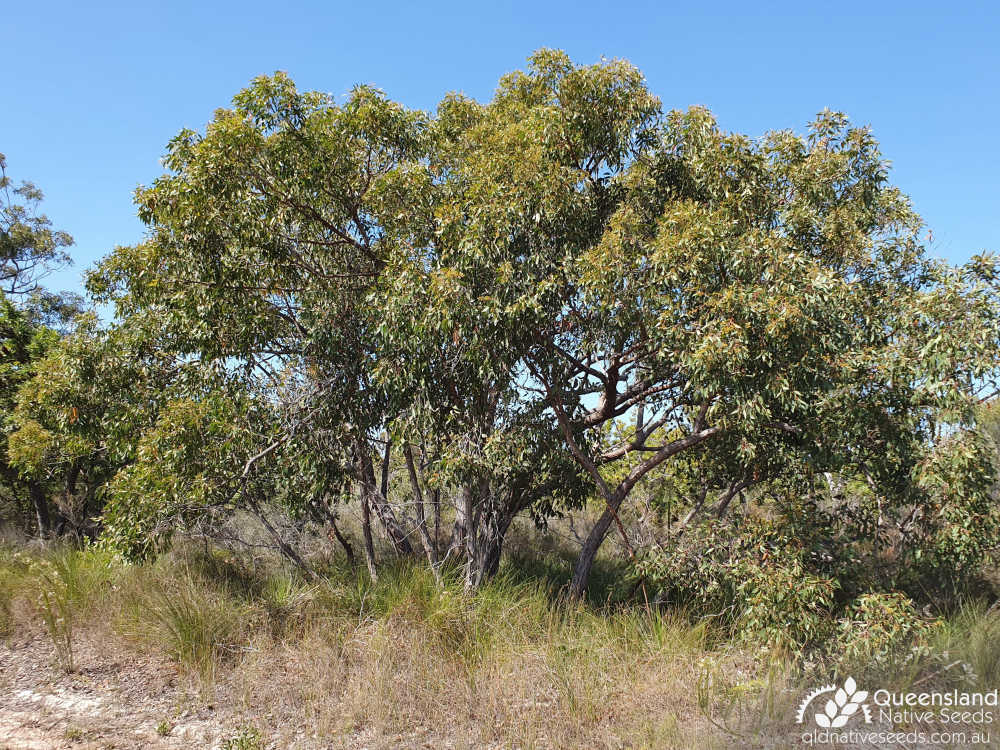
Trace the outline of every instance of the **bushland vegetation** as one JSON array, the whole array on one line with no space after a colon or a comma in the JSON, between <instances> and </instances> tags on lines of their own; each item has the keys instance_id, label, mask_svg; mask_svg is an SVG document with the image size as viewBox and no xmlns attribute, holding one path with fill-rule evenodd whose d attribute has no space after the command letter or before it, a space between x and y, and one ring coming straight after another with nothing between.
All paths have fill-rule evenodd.
<instances>
[{"instance_id":1,"label":"bushland vegetation","mask_svg":"<svg viewBox=\"0 0 1000 750\"><path fill-rule=\"evenodd\" d=\"M6 410L0 460L0 512L14 537L35 536L34 552L5 552L0 614L15 624L15 601L37 585L40 612L60 661L72 670L74 622L93 607L203 675L233 661L225 648L262 639L342 638L348 619L362 643L323 652L343 668L339 707L387 720L440 710L445 694L494 712L503 741L531 745L538 726L482 687L494 678L541 701L525 682L536 667L569 720L548 741L567 746L582 741L578 726L622 728L634 744L662 722L622 696L659 680L678 686L721 649L748 659L761 691L774 667L988 681L996 678L994 569L1000 536L997 488L998 265L988 253L955 267L928 254L925 225L896 186L871 130L825 110L801 134L778 130L756 138L724 131L704 108L667 110L634 67L621 59L580 66L558 51L540 50L524 70L505 75L487 103L449 94L433 113L408 109L373 87L358 86L343 100L299 90L284 73L255 79L199 132L184 130L167 145L164 176L134 194L146 239L114 250L87 273L88 300L46 292L41 276L67 259L72 240L39 212L40 191L3 175L0 221L0 397ZM435 673L426 689L397 672ZM960 640L963 657L939 664ZM729 684L723 666L708 682ZM388 647L407 656L386 665Z\"/></svg>"}]
</instances>

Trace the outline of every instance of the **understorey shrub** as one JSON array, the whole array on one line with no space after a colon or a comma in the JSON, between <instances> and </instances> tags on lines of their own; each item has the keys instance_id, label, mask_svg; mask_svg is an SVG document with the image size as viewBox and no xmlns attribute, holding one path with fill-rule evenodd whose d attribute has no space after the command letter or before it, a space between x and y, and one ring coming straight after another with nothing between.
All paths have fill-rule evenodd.
<instances>
[{"instance_id":1,"label":"understorey shrub","mask_svg":"<svg viewBox=\"0 0 1000 750\"><path fill-rule=\"evenodd\" d=\"M658 601L685 607L694 615L711 619L727 633L745 642L760 642L777 647L801 649L821 642L831 634L834 624L832 613L838 584L836 580L812 572L807 565L808 550L773 522L744 518L734 522L712 521L691 529L682 536L673 550L656 549L646 552L634 565L633 574L659 590Z\"/></svg>"},{"instance_id":2,"label":"understorey shrub","mask_svg":"<svg viewBox=\"0 0 1000 750\"><path fill-rule=\"evenodd\" d=\"M737 511L724 515L733 493L721 493L711 512L704 488L719 485L707 463L691 465L693 478L667 499L653 498L654 505L681 506L693 502L686 519L673 528L658 529L660 542L648 545L633 565L634 576L659 590L659 600L684 606L696 617L707 618L742 640L761 641L855 665L878 665L922 658L939 618L950 616L969 601L995 601L987 574L1000 546L1000 506L997 502L996 445L987 429L950 431L889 461L884 476L871 475L866 464L837 473L817 472L804 465L796 476L780 476L755 483Z\"/></svg>"},{"instance_id":3,"label":"understorey shrub","mask_svg":"<svg viewBox=\"0 0 1000 750\"><path fill-rule=\"evenodd\" d=\"M645 550L632 565L632 575L657 591L657 603L685 608L692 617L709 621L726 635L746 643L764 644L843 665L854 670L921 664L928 655L944 611L928 601L924 606L893 586L902 578L892 567L854 572L850 566L864 565L863 539L811 536L808 528L789 522L735 516L732 520L710 520L685 530L672 547L658 546ZM942 574L955 574L955 569L945 569Z\"/></svg>"},{"instance_id":4,"label":"understorey shrub","mask_svg":"<svg viewBox=\"0 0 1000 750\"><path fill-rule=\"evenodd\" d=\"M900 542L906 548L907 580L924 589L933 587L939 595L960 590L994 559L1000 546L1000 505L997 501L996 478L997 445L985 428L974 431L963 431L944 440L914 469L915 483L918 494L914 509L901 526Z\"/></svg>"},{"instance_id":5,"label":"understorey shrub","mask_svg":"<svg viewBox=\"0 0 1000 750\"><path fill-rule=\"evenodd\" d=\"M926 656L936 632L942 626L940 621L922 614L911 599L901 592L878 592L861 595L850 603L837 624L836 638L831 645L831 650L844 664L856 669L883 669L891 665L914 661Z\"/></svg>"}]
</instances>

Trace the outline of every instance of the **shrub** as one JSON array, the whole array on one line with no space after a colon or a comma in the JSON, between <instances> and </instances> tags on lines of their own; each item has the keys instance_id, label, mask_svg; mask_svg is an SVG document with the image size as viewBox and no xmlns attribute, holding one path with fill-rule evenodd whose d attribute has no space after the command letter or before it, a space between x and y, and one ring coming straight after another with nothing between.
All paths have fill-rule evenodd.
<instances>
[{"instance_id":1,"label":"shrub","mask_svg":"<svg viewBox=\"0 0 1000 750\"><path fill-rule=\"evenodd\" d=\"M864 594L858 597L848 606L845 616L839 619L836 638L833 646L845 663L861 668L883 668L903 660L926 653L931 639L940 623L921 616L910 599L900 592Z\"/></svg>"},{"instance_id":2,"label":"shrub","mask_svg":"<svg viewBox=\"0 0 1000 750\"><path fill-rule=\"evenodd\" d=\"M634 566L634 575L660 588L660 599L686 606L695 614L711 618L725 630L742 640L760 642L775 646L800 649L823 640L830 632L832 625L831 615L837 581L810 572L805 563L806 551L801 543L772 523L743 518L739 524L712 522L689 531L671 554L661 550L646 553Z\"/></svg>"},{"instance_id":3,"label":"shrub","mask_svg":"<svg viewBox=\"0 0 1000 750\"><path fill-rule=\"evenodd\" d=\"M221 747L222 750L258 750L263 747L263 742L261 734L256 728L245 726L239 729L235 734L222 742Z\"/></svg>"}]
</instances>

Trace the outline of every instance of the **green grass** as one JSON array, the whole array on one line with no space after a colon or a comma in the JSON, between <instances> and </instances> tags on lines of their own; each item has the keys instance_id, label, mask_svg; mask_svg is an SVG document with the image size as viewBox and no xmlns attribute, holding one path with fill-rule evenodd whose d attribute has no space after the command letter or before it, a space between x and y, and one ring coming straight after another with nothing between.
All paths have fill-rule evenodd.
<instances>
[{"instance_id":1,"label":"green grass","mask_svg":"<svg viewBox=\"0 0 1000 750\"><path fill-rule=\"evenodd\" d=\"M0 638L10 635L14 628L13 600L20 593L26 565L15 557L12 549L0 547Z\"/></svg>"},{"instance_id":2,"label":"green grass","mask_svg":"<svg viewBox=\"0 0 1000 750\"><path fill-rule=\"evenodd\" d=\"M157 581L143 601L135 631L143 634L181 664L195 668L208 676L217 662L231 650L239 647L241 626L245 610L222 593L211 591L190 578L183 578L168 585Z\"/></svg>"},{"instance_id":3,"label":"green grass","mask_svg":"<svg viewBox=\"0 0 1000 750\"><path fill-rule=\"evenodd\" d=\"M932 647L932 653L941 665L938 669L943 679L950 682L959 682L971 689L993 689L1000 685L1000 611L988 609L983 602L970 602L945 621Z\"/></svg>"}]
</instances>

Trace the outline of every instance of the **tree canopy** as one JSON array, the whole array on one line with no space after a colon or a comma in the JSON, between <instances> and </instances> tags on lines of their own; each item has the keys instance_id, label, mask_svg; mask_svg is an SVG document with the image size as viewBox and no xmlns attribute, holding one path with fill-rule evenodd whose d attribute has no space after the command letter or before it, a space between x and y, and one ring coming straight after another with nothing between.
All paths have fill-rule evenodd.
<instances>
[{"instance_id":1,"label":"tree canopy","mask_svg":"<svg viewBox=\"0 0 1000 750\"><path fill-rule=\"evenodd\" d=\"M71 462L101 455L110 499L106 538L135 554L148 549L148 534L210 508L260 507L276 498L291 515L335 521L340 503L359 503L367 564L376 573L371 517L397 554L424 554L433 568L461 559L469 587L496 571L507 529L519 513L544 521L596 498L598 516L583 542L570 588L584 592L597 551L612 530L637 554L620 517L644 481L667 477L681 490L684 518L672 532L729 513L734 500L750 491L788 519L850 519L855 537L903 544L908 554L983 556L997 536L988 445L973 434L979 404L995 390L999 329L995 259L984 254L957 268L929 257L921 240L925 230L907 198L890 183L888 166L871 131L830 110L820 113L803 135L781 130L756 138L724 131L705 108L666 111L635 67L618 59L577 66L562 52L541 49L523 70L504 76L490 102L449 94L432 114L408 109L372 87L358 86L341 103L324 93L300 92L284 73L256 79L199 133L185 129L168 145L165 175L135 194L149 236L139 245L117 248L89 275L90 294L117 311L112 329L69 337L22 393L15 461L28 473L41 452ZM69 240L35 220L35 239L5 253L47 262ZM74 375L77 391L51 388L85 339L104 375ZM859 505L842 506L835 489L851 481L866 487ZM789 505L782 497L811 497L819 486L828 493L822 506ZM99 445L129 446L111 462Z\"/></svg>"},{"instance_id":2,"label":"tree canopy","mask_svg":"<svg viewBox=\"0 0 1000 750\"><path fill-rule=\"evenodd\" d=\"M6 175L6 156L0 153L0 290L8 297L23 299L43 291L39 281L52 270L71 261L65 249L74 243L69 233L52 229L51 221L43 214L37 213L44 194L31 182L23 181L17 185Z\"/></svg>"}]
</instances>

